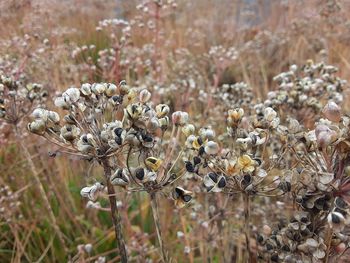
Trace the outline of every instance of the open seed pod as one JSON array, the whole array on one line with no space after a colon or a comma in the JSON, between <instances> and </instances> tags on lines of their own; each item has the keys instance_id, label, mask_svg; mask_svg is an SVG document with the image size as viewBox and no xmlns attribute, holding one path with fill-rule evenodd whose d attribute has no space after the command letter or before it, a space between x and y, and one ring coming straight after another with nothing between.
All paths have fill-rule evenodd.
<instances>
[{"instance_id":1,"label":"open seed pod","mask_svg":"<svg viewBox=\"0 0 350 263\"><path fill-rule=\"evenodd\" d=\"M181 208L183 207L191 201L193 197L193 193L184 189L181 187L177 187L173 190L172 195L172 196L175 201L175 203L176 207Z\"/></svg>"}]
</instances>

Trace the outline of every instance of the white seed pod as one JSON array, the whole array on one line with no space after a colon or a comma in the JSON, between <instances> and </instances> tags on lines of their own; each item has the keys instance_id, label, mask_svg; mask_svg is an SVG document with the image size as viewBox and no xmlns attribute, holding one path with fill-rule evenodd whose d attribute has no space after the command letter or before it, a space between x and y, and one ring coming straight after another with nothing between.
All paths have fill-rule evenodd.
<instances>
[{"instance_id":1,"label":"white seed pod","mask_svg":"<svg viewBox=\"0 0 350 263\"><path fill-rule=\"evenodd\" d=\"M117 86L115 84L109 83L107 86L106 91L105 89L105 94L109 97L111 97L117 93Z\"/></svg>"},{"instance_id":2,"label":"white seed pod","mask_svg":"<svg viewBox=\"0 0 350 263\"><path fill-rule=\"evenodd\" d=\"M80 133L80 129L78 128L74 125L66 124L60 130L60 135L64 140L69 141L73 141L78 137Z\"/></svg>"},{"instance_id":3,"label":"white seed pod","mask_svg":"<svg viewBox=\"0 0 350 263\"><path fill-rule=\"evenodd\" d=\"M206 154L210 155L214 155L218 153L219 149L219 145L216 142L212 141L208 141L205 145L204 149Z\"/></svg>"},{"instance_id":4,"label":"white seed pod","mask_svg":"<svg viewBox=\"0 0 350 263\"><path fill-rule=\"evenodd\" d=\"M145 89L141 90L141 91L139 95L139 99L141 103L145 103L149 101L151 97L151 93L146 89Z\"/></svg>"},{"instance_id":5,"label":"white seed pod","mask_svg":"<svg viewBox=\"0 0 350 263\"><path fill-rule=\"evenodd\" d=\"M57 97L54 102L55 106L61 108L65 109L69 108L70 105L67 102L63 97Z\"/></svg>"},{"instance_id":6,"label":"white seed pod","mask_svg":"<svg viewBox=\"0 0 350 263\"><path fill-rule=\"evenodd\" d=\"M315 131L317 143L320 148L324 148L328 146L333 142L335 141L337 137L337 133L333 130L332 130L327 126L322 124L318 124L315 130Z\"/></svg>"},{"instance_id":7,"label":"white seed pod","mask_svg":"<svg viewBox=\"0 0 350 263\"><path fill-rule=\"evenodd\" d=\"M252 139L249 137L245 138L238 138L236 141L237 144L241 150L245 151L250 147L252 146Z\"/></svg>"},{"instance_id":8,"label":"white seed pod","mask_svg":"<svg viewBox=\"0 0 350 263\"><path fill-rule=\"evenodd\" d=\"M177 111L172 114L172 122L174 125L183 126L188 123L189 117L189 116L187 112Z\"/></svg>"},{"instance_id":9,"label":"white seed pod","mask_svg":"<svg viewBox=\"0 0 350 263\"><path fill-rule=\"evenodd\" d=\"M168 105L164 104L160 104L158 105L157 105L155 109L156 111L157 117L160 118L165 117L170 111L170 109Z\"/></svg>"},{"instance_id":10,"label":"white seed pod","mask_svg":"<svg viewBox=\"0 0 350 263\"><path fill-rule=\"evenodd\" d=\"M46 129L46 125L45 121L41 119L38 119L28 124L28 130L33 133L40 135L42 135L44 134Z\"/></svg>"},{"instance_id":11,"label":"white seed pod","mask_svg":"<svg viewBox=\"0 0 350 263\"><path fill-rule=\"evenodd\" d=\"M58 113L53 111L48 111L48 119L52 122L56 124L60 122L60 117Z\"/></svg>"},{"instance_id":12,"label":"white seed pod","mask_svg":"<svg viewBox=\"0 0 350 263\"><path fill-rule=\"evenodd\" d=\"M341 120L341 110L339 106L334 102L333 101L329 101L323 109L322 112L325 117L329 120L335 122L340 122Z\"/></svg>"},{"instance_id":13,"label":"white seed pod","mask_svg":"<svg viewBox=\"0 0 350 263\"><path fill-rule=\"evenodd\" d=\"M84 249L89 255L92 251L92 247L93 248L92 244L88 243L89 244L84 245Z\"/></svg>"},{"instance_id":14,"label":"white seed pod","mask_svg":"<svg viewBox=\"0 0 350 263\"><path fill-rule=\"evenodd\" d=\"M164 117L159 119L159 122L160 126L163 130L168 128L170 121L169 122L169 117L167 116Z\"/></svg>"},{"instance_id":15,"label":"white seed pod","mask_svg":"<svg viewBox=\"0 0 350 263\"><path fill-rule=\"evenodd\" d=\"M92 134L83 134L80 138L77 143L77 147L80 152L85 153L89 153L94 152L96 144L95 140L94 139Z\"/></svg>"},{"instance_id":16,"label":"white seed pod","mask_svg":"<svg viewBox=\"0 0 350 263\"><path fill-rule=\"evenodd\" d=\"M137 147L141 144L141 143L136 133L136 132L131 130L131 131L128 132L125 137L125 141L132 146Z\"/></svg>"},{"instance_id":17,"label":"white seed pod","mask_svg":"<svg viewBox=\"0 0 350 263\"><path fill-rule=\"evenodd\" d=\"M92 83L91 89L94 94L98 95L104 93L106 89L106 85L105 85L102 83L94 83L93 85Z\"/></svg>"},{"instance_id":18,"label":"white seed pod","mask_svg":"<svg viewBox=\"0 0 350 263\"><path fill-rule=\"evenodd\" d=\"M151 132L154 131L160 127L161 127L159 120L155 117L151 118L149 122L147 124L147 129L151 131Z\"/></svg>"},{"instance_id":19,"label":"white seed pod","mask_svg":"<svg viewBox=\"0 0 350 263\"><path fill-rule=\"evenodd\" d=\"M91 94L91 84L87 83L86 83L82 84L82 85L80 89L81 93L86 96L90 96Z\"/></svg>"},{"instance_id":20,"label":"white seed pod","mask_svg":"<svg viewBox=\"0 0 350 263\"><path fill-rule=\"evenodd\" d=\"M37 119L41 119L45 121L47 121L49 113L47 110L41 108L37 108L33 111L32 116L33 118Z\"/></svg>"},{"instance_id":21,"label":"white seed pod","mask_svg":"<svg viewBox=\"0 0 350 263\"><path fill-rule=\"evenodd\" d=\"M113 185L124 186L128 185L130 181L128 176L125 170L123 169L117 169L114 174L110 177L110 180Z\"/></svg>"},{"instance_id":22,"label":"white seed pod","mask_svg":"<svg viewBox=\"0 0 350 263\"><path fill-rule=\"evenodd\" d=\"M89 200L94 201L96 201L99 195L100 195L104 188L104 186L98 182L97 182L93 185L88 187L84 187L80 192L81 196L84 197L89 198Z\"/></svg>"},{"instance_id":23,"label":"white seed pod","mask_svg":"<svg viewBox=\"0 0 350 263\"><path fill-rule=\"evenodd\" d=\"M327 217L328 222L332 229L336 232L341 232L345 226L345 219L343 215L341 213L333 211L334 212L329 213Z\"/></svg>"},{"instance_id":24,"label":"white seed pod","mask_svg":"<svg viewBox=\"0 0 350 263\"><path fill-rule=\"evenodd\" d=\"M215 132L210 128L202 128L199 130L199 134L201 138L205 141L206 140L211 140L215 138Z\"/></svg>"},{"instance_id":25,"label":"white seed pod","mask_svg":"<svg viewBox=\"0 0 350 263\"><path fill-rule=\"evenodd\" d=\"M269 121L267 122L272 122L273 120L277 118L277 114L275 110L273 108L269 107L268 107L264 109L264 116L265 120Z\"/></svg>"},{"instance_id":26,"label":"white seed pod","mask_svg":"<svg viewBox=\"0 0 350 263\"><path fill-rule=\"evenodd\" d=\"M74 103L78 101L80 97L80 93L79 89L73 87L68 89L62 94L62 96L66 102Z\"/></svg>"},{"instance_id":27,"label":"white seed pod","mask_svg":"<svg viewBox=\"0 0 350 263\"><path fill-rule=\"evenodd\" d=\"M185 135L187 137L194 133L195 131L195 126L191 124L189 124L185 125L182 129L182 131Z\"/></svg>"},{"instance_id":28,"label":"white seed pod","mask_svg":"<svg viewBox=\"0 0 350 263\"><path fill-rule=\"evenodd\" d=\"M138 104L129 104L125 110L125 114L128 118L132 120L136 120L141 117L142 111L142 107Z\"/></svg>"},{"instance_id":29,"label":"white seed pod","mask_svg":"<svg viewBox=\"0 0 350 263\"><path fill-rule=\"evenodd\" d=\"M193 148L193 144L197 138L195 135L191 135L187 137L185 144L186 148L192 149Z\"/></svg>"}]
</instances>

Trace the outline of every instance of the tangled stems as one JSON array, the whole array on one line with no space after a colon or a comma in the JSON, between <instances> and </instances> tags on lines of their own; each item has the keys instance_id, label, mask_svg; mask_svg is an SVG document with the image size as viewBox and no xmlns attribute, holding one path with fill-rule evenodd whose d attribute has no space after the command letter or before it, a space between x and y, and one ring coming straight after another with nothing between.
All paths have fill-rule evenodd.
<instances>
[{"instance_id":1,"label":"tangled stems","mask_svg":"<svg viewBox=\"0 0 350 263\"><path fill-rule=\"evenodd\" d=\"M16 138L19 143L25 157L29 165L35 181L37 185L44 202L47 211L48 211L51 222L60 242L63 247L65 252L67 252L67 247L62 233L60 230L52 208L48 199L42 183L41 182L37 171L30 154L23 140L19 134L16 126L14 130Z\"/></svg>"},{"instance_id":2,"label":"tangled stems","mask_svg":"<svg viewBox=\"0 0 350 263\"><path fill-rule=\"evenodd\" d=\"M110 181L111 173L111 169L108 163L108 159L103 161L104 174L106 181L107 185L107 189L110 203L112 220L113 221L116 238L117 243L122 263L128 262L128 259L125 245L125 241L122 230L122 225L120 213L117 206L116 194L113 186Z\"/></svg>"},{"instance_id":3,"label":"tangled stems","mask_svg":"<svg viewBox=\"0 0 350 263\"><path fill-rule=\"evenodd\" d=\"M159 216L158 204L156 199L156 195L155 193L151 193L150 195L152 212L155 225L156 229L157 235L158 240L161 251L163 262L168 263L166 262L170 262L168 257L168 253L163 243L161 228Z\"/></svg>"}]
</instances>

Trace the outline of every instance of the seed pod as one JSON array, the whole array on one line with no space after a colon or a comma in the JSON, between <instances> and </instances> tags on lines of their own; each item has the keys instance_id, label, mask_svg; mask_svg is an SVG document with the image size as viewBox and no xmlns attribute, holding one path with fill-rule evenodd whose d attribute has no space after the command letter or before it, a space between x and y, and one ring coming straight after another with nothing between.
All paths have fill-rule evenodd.
<instances>
[{"instance_id":1,"label":"seed pod","mask_svg":"<svg viewBox=\"0 0 350 263\"><path fill-rule=\"evenodd\" d=\"M172 122L174 125L181 126L185 126L183 125L187 124L189 117L187 112L177 111L172 114Z\"/></svg>"},{"instance_id":2,"label":"seed pod","mask_svg":"<svg viewBox=\"0 0 350 263\"><path fill-rule=\"evenodd\" d=\"M105 94L108 96L106 97L111 97L115 95L117 92L117 86L114 84L111 83L107 84L107 89L106 87Z\"/></svg>"},{"instance_id":3,"label":"seed pod","mask_svg":"<svg viewBox=\"0 0 350 263\"><path fill-rule=\"evenodd\" d=\"M170 121L169 122L169 117L167 116L164 117L159 119L159 123L161 128L162 129L164 130L168 128Z\"/></svg>"},{"instance_id":4,"label":"seed pod","mask_svg":"<svg viewBox=\"0 0 350 263\"><path fill-rule=\"evenodd\" d=\"M151 93L146 89L144 89L140 92L139 97L139 99L141 103L145 103L149 101L151 97Z\"/></svg>"},{"instance_id":5,"label":"seed pod","mask_svg":"<svg viewBox=\"0 0 350 263\"><path fill-rule=\"evenodd\" d=\"M172 196L175 201L175 206L179 208L181 208L183 207L191 201L193 197L192 198L193 193L184 189L181 187L176 187L173 191Z\"/></svg>"},{"instance_id":6,"label":"seed pod","mask_svg":"<svg viewBox=\"0 0 350 263\"><path fill-rule=\"evenodd\" d=\"M137 120L141 116L142 112L142 107L138 104L129 104L125 110L126 111L126 115L129 119L133 120Z\"/></svg>"},{"instance_id":7,"label":"seed pod","mask_svg":"<svg viewBox=\"0 0 350 263\"><path fill-rule=\"evenodd\" d=\"M60 130L60 135L64 140L68 141L72 141L76 139L79 135L81 130L74 125L65 124Z\"/></svg>"},{"instance_id":8,"label":"seed pod","mask_svg":"<svg viewBox=\"0 0 350 263\"><path fill-rule=\"evenodd\" d=\"M187 137L194 133L195 129L194 125L190 124L185 125L182 129L182 131Z\"/></svg>"},{"instance_id":9,"label":"seed pod","mask_svg":"<svg viewBox=\"0 0 350 263\"><path fill-rule=\"evenodd\" d=\"M142 168L137 168L135 171L135 176L138 180L142 181L144 179L145 175L145 170Z\"/></svg>"},{"instance_id":10,"label":"seed pod","mask_svg":"<svg viewBox=\"0 0 350 263\"><path fill-rule=\"evenodd\" d=\"M129 177L127 175L126 171L123 169L117 169L114 174L110 177L110 180L113 185L125 186L129 184Z\"/></svg>"},{"instance_id":11,"label":"seed pod","mask_svg":"<svg viewBox=\"0 0 350 263\"><path fill-rule=\"evenodd\" d=\"M42 135L44 134L46 130L46 126L45 121L41 119L38 119L28 124L28 130L33 133L40 135Z\"/></svg>"},{"instance_id":12,"label":"seed pod","mask_svg":"<svg viewBox=\"0 0 350 263\"><path fill-rule=\"evenodd\" d=\"M102 83L94 83L91 87L92 92L97 95L104 93L106 89L106 85L105 85Z\"/></svg>"},{"instance_id":13,"label":"seed pod","mask_svg":"<svg viewBox=\"0 0 350 263\"><path fill-rule=\"evenodd\" d=\"M212 141L210 141L206 143L204 149L206 154L210 155L214 155L218 153L219 149L219 147L217 143Z\"/></svg>"},{"instance_id":14,"label":"seed pod","mask_svg":"<svg viewBox=\"0 0 350 263\"><path fill-rule=\"evenodd\" d=\"M58 124L60 120L60 117L57 112L52 111L48 111L48 119L52 122L56 124Z\"/></svg>"},{"instance_id":15,"label":"seed pod","mask_svg":"<svg viewBox=\"0 0 350 263\"><path fill-rule=\"evenodd\" d=\"M49 112L46 110L41 108L37 108L33 111L32 116L35 119L41 119L45 121L46 122L48 118Z\"/></svg>"},{"instance_id":16,"label":"seed pod","mask_svg":"<svg viewBox=\"0 0 350 263\"><path fill-rule=\"evenodd\" d=\"M91 84L87 83L86 83L82 84L82 85L80 89L80 91L83 95L87 96L90 96L91 94Z\"/></svg>"},{"instance_id":17,"label":"seed pod","mask_svg":"<svg viewBox=\"0 0 350 263\"><path fill-rule=\"evenodd\" d=\"M204 185L207 189L208 192L221 192L226 185L226 180L225 176L221 175L216 174L218 173L211 172L204 176L204 180L203 181Z\"/></svg>"},{"instance_id":18,"label":"seed pod","mask_svg":"<svg viewBox=\"0 0 350 263\"><path fill-rule=\"evenodd\" d=\"M151 170L156 172L160 167L163 161L160 159L153 157L148 157L145 161L145 163L147 167L147 168L151 169Z\"/></svg>"},{"instance_id":19,"label":"seed pod","mask_svg":"<svg viewBox=\"0 0 350 263\"><path fill-rule=\"evenodd\" d=\"M345 225L345 220L344 216L340 213L338 212L334 212L334 211L330 213L329 214L327 217L328 222L331 227L335 232L339 232L342 231Z\"/></svg>"},{"instance_id":20,"label":"seed pod","mask_svg":"<svg viewBox=\"0 0 350 263\"><path fill-rule=\"evenodd\" d=\"M166 116L170 111L170 109L168 105L164 104L160 104L156 106L155 111L156 109L156 114L158 118L162 118Z\"/></svg>"},{"instance_id":21,"label":"seed pod","mask_svg":"<svg viewBox=\"0 0 350 263\"><path fill-rule=\"evenodd\" d=\"M329 101L323 109L322 112L325 117L329 120L335 122L340 122L341 118L341 110L339 106L334 102L333 101Z\"/></svg>"},{"instance_id":22,"label":"seed pod","mask_svg":"<svg viewBox=\"0 0 350 263\"><path fill-rule=\"evenodd\" d=\"M186 160L185 165L187 172L192 173L196 172L195 171L195 167L194 166L191 162L187 161Z\"/></svg>"}]
</instances>

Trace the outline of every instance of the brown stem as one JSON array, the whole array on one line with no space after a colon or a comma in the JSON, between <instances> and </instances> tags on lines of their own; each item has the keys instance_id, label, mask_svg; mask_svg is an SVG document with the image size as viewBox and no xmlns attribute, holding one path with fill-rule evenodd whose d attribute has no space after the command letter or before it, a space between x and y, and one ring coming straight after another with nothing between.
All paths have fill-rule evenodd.
<instances>
[{"instance_id":1,"label":"brown stem","mask_svg":"<svg viewBox=\"0 0 350 263\"><path fill-rule=\"evenodd\" d=\"M116 203L117 201L115 191L113 186L110 181L111 171L111 169L109 165L107 160L104 160L103 165L104 169L104 173L107 185L108 194L110 203L112 220L113 221L116 238L117 243L119 250L121 261L123 263L129 262L128 261L127 253L126 251L125 240L123 235L122 228L121 216Z\"/></svg>"},{"instance_id":2,"label":"brown stem","mask_svg":"<svg viewBox=\"0 0 350 263\"><path fill-rule=\"evenodd\" d=\"M49 201L43 185L40 180L38 171L37 170L29 152L23 140L16 129L15 128L15 132L16 138L20 145L22 150L22 152L28 163L41 196L44 202L44 205L49 214L49 217L60 242L62 245L65 252L69 252L68 251L62 232L61 232L57 223L56 218L53 212L53 210Z\"/></svg>"},{"instance_id":3,"label":"brown stem","mask_svg":"<svg viewBox=\"0 0 350 263\"><path fill-rule=\"evenodd\" d=\"M161 251L163 262L167 263L170 262L168 257L168 253L163 243L162 235L161 230L159 215L158 208L158 204L157 202L155 193L151 193L150 195L152 212L155 226L156 228L157 236L159 244Z\"/></svg>"},{"instance_id":4,"label":"brown stem","mask_svg":"<svg viewBox=\"0 0 350 263\"><path fill-rule=\"evenodd\" d=\"M329 258L331 246L332 236L333 236L333 232L330 226L328 226L327 234L327 238L326 245L327 246L325 259L324 262L327 263L329 262Z\"/></svg>"}]
</instances>

